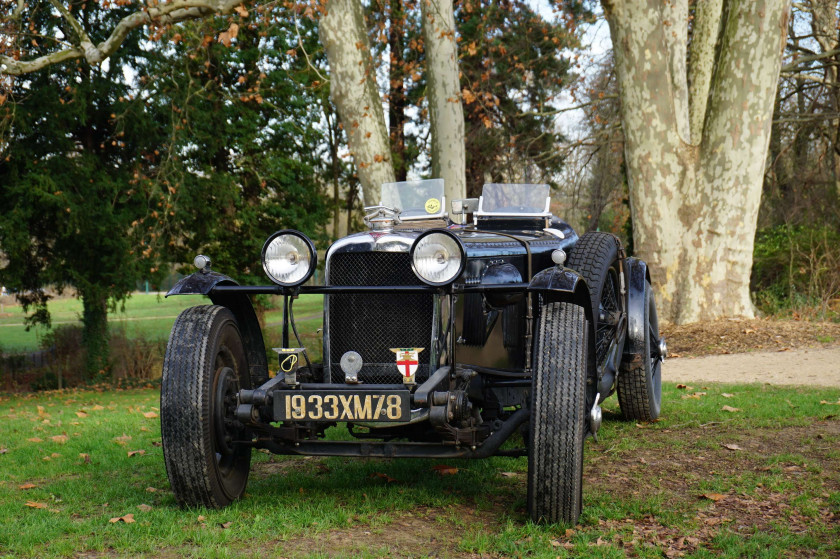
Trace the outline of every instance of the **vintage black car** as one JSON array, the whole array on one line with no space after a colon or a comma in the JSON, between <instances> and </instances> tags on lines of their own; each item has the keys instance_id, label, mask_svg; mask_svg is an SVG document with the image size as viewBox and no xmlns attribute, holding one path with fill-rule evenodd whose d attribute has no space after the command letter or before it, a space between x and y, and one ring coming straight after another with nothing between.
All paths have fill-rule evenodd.
<instances>
[{"instance_id":1,"label":"vintage black car","mask_svg":"<svg viewBox=\"0 0 840 559\"><path fill-rule=\"evenodd\" d=\"M162 442L169 481L179 504L223 507L244 494L253 448L294 455L385 457L482 458L496 455L528 457L528 511L535 521L575 523L581 511L584 439L597 434L601 421L601 403L616 390L623 415L634 420L652 420L660 414L661 364L666 355L645 262L626 256L617 237L591 231L579 237L567 223L551 215L548 185L486 184L479 199L455 200L447 214L442 180L384 184L381 205L366 209L368 230L335 241L325 253L325 286L303 285L315 271L317 254L312 242L301 232L281 229L268 238L262 252L263 267L273 286L243 286L211 269L208 257L196 256L197 272L182 279L168 294L207 294L214 305L192 307L182 312L173 326L164 361L161 396ZM324 294L323 363L312 363L299 341L292 311L296 296L306 293ZM268 364L261 330L249 297L255 294L282 294L284 302L283 344L275 367ZM326 429L344 427L351 436L325 438Z\"/></svg>"}]
</instances>

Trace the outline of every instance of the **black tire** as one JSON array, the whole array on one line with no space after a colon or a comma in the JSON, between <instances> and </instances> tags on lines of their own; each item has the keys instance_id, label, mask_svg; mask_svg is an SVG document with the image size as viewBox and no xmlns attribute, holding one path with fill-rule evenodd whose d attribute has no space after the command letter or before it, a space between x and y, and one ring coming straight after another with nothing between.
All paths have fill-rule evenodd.
<instances>
[{"instance_id":1,"label":"black tire","mask_svg":"<svg viewBox=\"0 0 840 559\"><path fill-rule=\"evenodd\" d=\"M659 418L661 407L661 362L658 344L660 339L655 301L650 283L645 282L644 319L644 350L640 358L627 363L622 363L618 377L617 389L620 408L624 418L639 421L651 421Z\"/></svg>"},{"instance_id":2,"label":"black tire","mask_svg":"<svg viewBox=\"0 0 840 559\"><path fill-rule=\"evenodd\" d=\"M529 515L536 522L561 522L571 525L576 524L582 508L583 462L583 448L586 430L585 385L587 366L587 321L582 307L566 303L551 303L543 307L537 337L529 430L528 493L527 499Z\"/></svg>"},{"instance_id":3,"label":"black tire","mask_svg":"<svg viewBox=\"0 0 840 559\"><path fill-rule=\"evenodd\" d=\"M184 310L175 321L169 339L163 365L161 392L161 426L162 444L167 474L177 502L182 506L204 506L212 508L220 508L239 498L244 492L250 470L251 447L233 442L248 436L246 431L237 430L231 419L235 410L235 395L240 388L250 388L248 365L237 323L231 311L221 306L198 306Z\"/></svg>"},{"instance_id":4,"label":"black tire","mask_svg":"<svg viewBox=\"0 0 840 559\"><path fill-rule=\"evenodd\" d=\"M567 263L568 267L580 273L589 288L595 331L595 361L591 365L599 371L603 371L613 341L622 345L623 337L619 335L617 319L622 309L619 278L620 271L619 260L619 241L615 236L607 233L590 231L581 236L570 252ZM602 321L600 315L610 316L612 320ZM618 347L616 355L620 358L623 347Z\"/></svg>"}]
</instances>

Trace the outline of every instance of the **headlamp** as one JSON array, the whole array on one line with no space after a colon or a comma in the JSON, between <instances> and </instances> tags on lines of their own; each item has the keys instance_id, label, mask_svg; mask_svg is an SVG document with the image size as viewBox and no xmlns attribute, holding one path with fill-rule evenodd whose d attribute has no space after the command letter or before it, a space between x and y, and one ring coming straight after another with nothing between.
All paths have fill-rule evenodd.
<instances>
[{"instance_id":1,"label":"headlamp","mask_svg":"<svg viewBox=\"0 0 840 559\"><path fill-rule=\"evenodd\" d=\"M463 245L457 237L448 231L440 230L430 230L417 238L412 246L410 253L413 270L420 280L429 285L436 286L448 285L463 273L466 259Z\"/></svg>"},{"instance_id":2,"label":"headlamp","mask_svg":"<svg viewBox=\"0 0 840 559\"><path fill-rule=\"evenodd\" d=\"M313 243L308 237L298 231L290 230L282 230L276 232L269 237L262 250L262 262L264 270L270 279L277 284L287 287L297 286L305 282L312 274L316 266L317 257Z\"/></svg>"}]
</instances>

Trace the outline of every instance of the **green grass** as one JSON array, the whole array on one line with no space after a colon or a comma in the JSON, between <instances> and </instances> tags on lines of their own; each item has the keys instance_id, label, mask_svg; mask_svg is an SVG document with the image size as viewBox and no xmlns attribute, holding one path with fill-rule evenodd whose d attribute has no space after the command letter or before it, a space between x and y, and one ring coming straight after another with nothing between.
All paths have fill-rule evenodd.
<instances>
[{"instance_id":1,"label":"green grass","mask_svg":"<svg viewBox=\"0 0 840 559\"><path fill-rule=\"evenodd\" d=\"M165 298L156 294L135 293L126 302L125 307L108 314L110 328L124 328L129 338L141 338L151 341L166 340L176 316L184 309L196 305L211 304L207 297L191 295ZM27 332L24 325L25 315L20 306L8 304L12 297L5 297L4 313L0 315L0 349L8 353L34 350L39 347L39 339L47 331L43 326L36 327ZM318 339L315 330L321 326L322 295L303 295L293 304L299 332L307 345L317 345ZM48 306L51 314L53 327L63 324L81 324L82 302L71 297L51 301ZM280 297L268 300L275 307L265 312L265 321L268 326L266 334L269 339L276 338L279 345L283 313ZM313 347L316 356L320 356L320 348Z\"/></svg>"},{"instance_id":2,"label":"green grass","mask_svg":"<svg viewBox=\"0 0 840 559\"><path fill-rule=\"evenodd\" d=\"M379 556L606 557L658 557L679 552L689 557L762 557L797 556L836 557L840 552L840 474L835 466L840 445L840 406L819 403L839 401L840 390L774 388L762 385L694 387L707 394L698 399L682 399L686 392L668 384L663 395L663 420L644 425L618 420L615 397L608 400L599 442L587 440L583 515L578 527L533 525L524 512L528 460L508 458L445 462L459 469L455 475L439 476L431 468L441 461L280 457L256 452L246 497L225 510L179 509L168 487L160 445L159 392L149 389L112 392L72 391L0 398L0 557L39 557L84 555L229 557L296 556ZM135 523L108 522L131 512ZM717 503L701 497L711 492L727 496ZM743 450L729 451L721 445L735 442ZM330 436L341 439L346 435L335 429ZM722 412L724 404L741 411Z\"/></svg>"}]
</instances>

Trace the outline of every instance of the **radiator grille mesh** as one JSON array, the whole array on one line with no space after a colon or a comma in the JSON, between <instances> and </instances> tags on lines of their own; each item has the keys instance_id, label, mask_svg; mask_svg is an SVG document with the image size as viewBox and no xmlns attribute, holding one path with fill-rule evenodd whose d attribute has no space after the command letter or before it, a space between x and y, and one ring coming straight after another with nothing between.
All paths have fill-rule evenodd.
<instances>
[{"instance_id":1,"label":"radiator grille mesh","mask_svg":"<svg viewBox=\"0 0 840 559\"><path fill-rule=\"evenodd\" d=\"M420 354L416 379L419 383L428 378L433 318L433 296L429 294L383 294L333 294L328 297L330 370L332 383L344 383L344 375L339 366L341 356L348 351L357 351L362 357L364 364L358 378L364 383L402 383L401 376L395 364L395 354L389 350L395 347L425 347ZM330 256L328 285L379 286L392 285L405 286L422 284L412 271L409 254L393 252L366 252L362 253L340 253Z\"/></svg>"}]
</instances>

